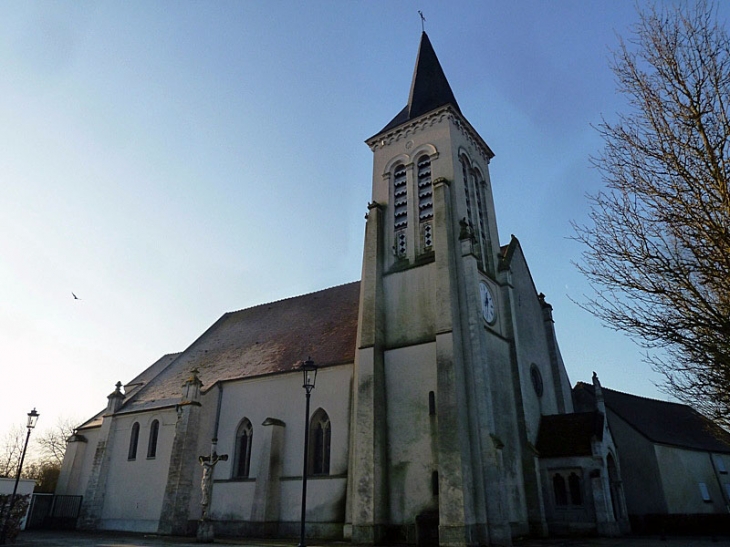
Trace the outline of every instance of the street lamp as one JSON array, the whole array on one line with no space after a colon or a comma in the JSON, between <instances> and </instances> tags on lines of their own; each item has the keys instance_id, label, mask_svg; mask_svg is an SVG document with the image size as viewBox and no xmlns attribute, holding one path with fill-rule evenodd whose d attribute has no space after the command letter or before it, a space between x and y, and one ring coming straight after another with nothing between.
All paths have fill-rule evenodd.
<instances>
[{"instance_id":1,"label":"street lamp","mask_svg":"<svg viewBox=\"0 0 730 547\"><path fill-rule=\"evenodd\" d=\"M26 452L31 432L36 425L39 415L35 408L27 414L27 433L19 465L17 471L13 490L5 516L2 529L0 533L0 545L5 545L12 511L14 504Z\"/></svg>"},{"instance_id":2,"label":"street lamp","mask_svg":"<svg viewBox=\"0 0 730 547\"><path fill-rule=\"evenodd\" d=\"M303 376L303 387L306 391L305 431L303 467L302 488L301 519L300 541L299 547L306 547L305 536L306 498L307 478L308 456L309 432L310 396L315 385L318 367L314 363L310 357L300 366Z\"/></svg>"}]
</instances>

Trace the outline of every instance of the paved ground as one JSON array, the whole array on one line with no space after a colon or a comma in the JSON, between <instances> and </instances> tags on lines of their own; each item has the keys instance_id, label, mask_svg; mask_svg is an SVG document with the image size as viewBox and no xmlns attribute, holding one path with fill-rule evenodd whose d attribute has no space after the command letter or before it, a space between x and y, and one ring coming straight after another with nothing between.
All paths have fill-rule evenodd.
<instances>
[{"instance_id":1,"label":"paved ground","mask_svg":"<svg viewBox=\"0 0 730 547\"><path fill-rule=\"evenodd\" d=\"M201 547L193 538L186 538L140 534L106 533L53 532L34 531L21 533L14 545L18 547L172 547ZM706 537L670 537L664 540L655 536L614 538L582 538L516 541L514 547L699 547L730 546L730 536L717 539ZM299 541L292 540L218 539L214 543L222 545L244 545L250 547L295 547ZM348 547L350 543L338 542L323 543L312 541L310 547Z\"/></svg>"}]
</instances>

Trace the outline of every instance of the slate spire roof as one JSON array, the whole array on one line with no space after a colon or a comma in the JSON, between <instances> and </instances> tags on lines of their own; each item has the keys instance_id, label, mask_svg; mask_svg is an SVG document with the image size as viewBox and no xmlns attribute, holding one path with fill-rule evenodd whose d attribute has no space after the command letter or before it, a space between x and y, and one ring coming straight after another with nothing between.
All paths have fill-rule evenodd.
<instances>
[{"instance_id":1,"label":"slate spire roof","mask_svg":"<svg viewBox=\"0 0 730 547\"><path fill-rule=\"evenodd\" d=\"M433 110L448 104L454 107L457 112L461 113L457 102L427 34L422 32L418 54L412 80L408 103L404 109L391 120L379 133L383 132L416 118Z\"/></svg>"}]
</instances>

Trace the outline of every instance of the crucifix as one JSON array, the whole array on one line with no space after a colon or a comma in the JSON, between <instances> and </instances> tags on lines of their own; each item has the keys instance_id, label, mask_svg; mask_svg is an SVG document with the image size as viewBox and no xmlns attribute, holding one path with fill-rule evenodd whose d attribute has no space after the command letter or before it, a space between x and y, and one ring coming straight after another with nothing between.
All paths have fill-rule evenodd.
<instances>
[{"instance_id":1,"label":"crucifix","mask_svg":"<svg viewBox=\"0 0 730 547\"><path fill-rule=\"evenodd\" d=\"M228 454L220 455L216 452L217 443L217 439L212 439L210 456L199 456L199 462L203 468L203 473L201 481L201 503L203 510L202 520L207 520L212 490L213 476L213 472L215 467L219 461L228 461Z\"/></svg>"},{"instance_id":2,"label":"crucifix","mask_svg":"<svg viewBox=\"0 0 730 547\"><path fill-rule=\"evenodd\" d=\"M421 21L422 28L422 32L425 32L425 22L426 20L421 10L418 10L418 13L420 17Z\"/></svg>"}]
</instances>

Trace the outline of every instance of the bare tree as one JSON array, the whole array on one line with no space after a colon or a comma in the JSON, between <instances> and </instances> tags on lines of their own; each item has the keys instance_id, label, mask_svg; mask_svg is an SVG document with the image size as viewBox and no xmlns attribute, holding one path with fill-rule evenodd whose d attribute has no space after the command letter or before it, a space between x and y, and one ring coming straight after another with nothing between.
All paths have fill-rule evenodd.
<instances>
[{"instance_id":1,"label":"bare tree","mask_svg":"<svg viewBox=\"0 0 730 547\"><path fill-rule=\"evenodd\" d=\"M44 462L55 464L60 468L65 454L67 439L73 434L75 427L79 422L75 418L61 417L54 426L43 430L39 434L35 436L35 443L38 449L39 458Z\"/></svg>"},{"instance_id":2,"label":"bare tree","mask_svg":"<svg viewBox=\"0 0 730 547\"><path fill-rule=\"evenodd\" d=\"M26 436L26 430L21 426L16 424L11 427L0 441L0 477L16 477L17 471L24 445Z\"/></svg>"},{"instance_id":3,"label":"bare tree","mask_svg":"<svg viewBox=\"0 0 730 547\"><path fill-rule=\"evenodd\" d=\"M22 477L36 480L36 492L54 492L61 468L65 452L67 439L73 434L74 426L78 421L72 418L60 418L54 426L46 428L34 433L28 446L22 472ZM8 431L0 442L0 476L11 477L16 476L28 430L20 425L14 425Z\"/></svg>"},{"instance_id":4,"label":"bare tree","mask_svg":"<svg viewBox=\"0 0 730 547\"><path fill-rule=\"evenodd\" d=\"M630 333L644 347L662 350L647 355L647 359L665 378L664 390L691 405L725 427L730 426L730 166L730 42L726 28L717 21L717 7L704 1L672 7L651 8L641 13L630 40L620 42L612 67L621 93L628 98L628 110L614 122L604 121L598 128L606 146L594 161L608 188L590 198L590 224L575 225L576 237L585 247L579 269L587 276L596 292L583 306L612 328Z\"/></svg>"}]
</instances>

